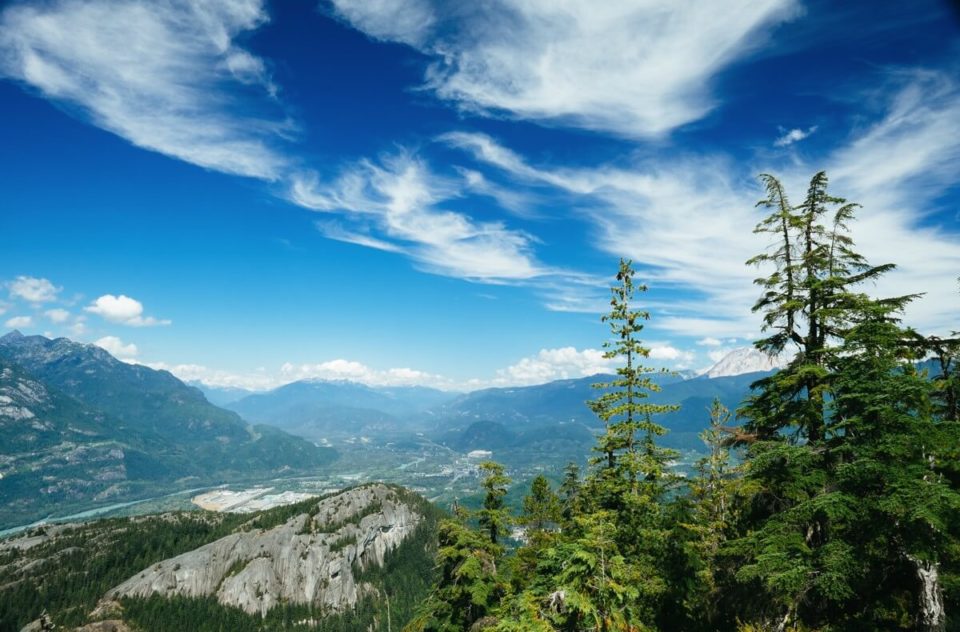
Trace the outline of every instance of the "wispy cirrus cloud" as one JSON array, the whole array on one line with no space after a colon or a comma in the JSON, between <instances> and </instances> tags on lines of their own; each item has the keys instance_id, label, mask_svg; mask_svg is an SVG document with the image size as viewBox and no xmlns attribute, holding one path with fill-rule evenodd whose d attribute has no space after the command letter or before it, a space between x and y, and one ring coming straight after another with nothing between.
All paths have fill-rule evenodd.
<instances>
[{"instance_id":1,"label":"wispy cirrus cloud","mask_svg":"<svg viewBox=\"0 0 960 632\"><path fill-rule=\"evenodd\" d=\"M290 191L289 199L307 209L328 211L332 216L316 225L329 238L406 255L427 272L489 282L532 278L545 273L533 252L534 238L497 220L478 221L456 207L456 200L468 189L519 208L518 196L487 185L479 174L440 178L423 161L407 153L350 163L338 175L305 173L295 151L281 141L291 131L287 119L277 115L282 109L267 63L236 42L269 21L262 0L176 0L165 4L138 0L54 0L50 3L13 5L0 13L0 74L19 80L46 98L71 107L90 122L141 147L220 172L283 182L282 189ZM394 16L387 2L366 6L367 19L355 11L353 17L377 32L388 26L408 33L431 20L407 8ZM147 317L132 317L125 324L162 324ZM23 279L24 292L50 292L52 288L28 287ZM130 33L137 33L136 45L130 44Z\"/></svg>"},{"instance_id":2,"label":"wispy cirrus cloud","mask_svg":"<svg viewBox=\"0 0 960 632\"><path fill-rule=\"evenodd\" d=\"M630 257L643 268L643 278L657 284L658 288L695 289L708 299L713 317L726 329L733 326L738 333L756 328L748 309L755 294L751 282L756 274L742 264L760 247L751 231L760 216L752 204L757 192L740 182L727 161L720 158L695 158L637 165L632 169L604 165L593 168L542 168L531 165L519 155L484 134L454 133L446 135L443 140L520 180L553 187L575 197L586 210L583 214L593 227L595 245L615 255ZM672 314L657 317L656 326L686 332L685 309L699 317L703 309L703 300L689 298L666 305ZM594 290L581 299L556 303L557 310L574 309L579 305L603 312L606 297Z\"/></svg>"},{"instance_id":3,"label":"wispy cirrus cloud","mask_svg":"<svg viewBox=\"0 0 960 632\"><path fill-rule=\"evenodd\" d=\"M960 189L960 138L955 130L960 128L960 83L953 74L925 69L897 69L891 72L883 89L874 95L875 106L883 115L830 156L827 167L834 189L839 193L862 204L854 234L860 249L875 263L894 262L899 268L880 282L875 290L879 294L898 295L925 292L925 296L907 308L907 324L943 334L956 329L960 303L957 280L960 269L960 225L956 223L932 223L929 217L940 208L943 196Z\"/></svg>"},{"instance_id":4,"label":"wispy cirrus cloud","mask_svg":"<svg viewBox=\"0 0 960 632\"><path fill-rule=\"evenodd\" d=\"M512 229L499 221L476 221L465 213L453 210L462 190L462 182L435 174L424 161L406 151L381 157L378 161L365 160L352 165L331 182L321 182L316 174L307 174L294 179L289 198L296 204L315 211L337 213L349 226L339 222L322 222L317 226L327 237L378 249L406 253L424 270L439 274L489 282L524 280L546 275L552 272L538 262L533 251L534 238L524 232Z\"/></svg>"},{"instance_id":5,"label":"wispy cirrus cloud","mask_svg":"<svg viewBox=\"0 0 960 632\"><path fill-rule=\"evenodd\" d=\"M276 115L275 89L264 61L235 43L238 36L264 25L268 18L261 0L178 0L155 2L148 0L55 0L43 3L15 4L0 13L0 74L20 81L46 98L66 106L95 125L128 140L131 144L220 172L271 180L279 178L289 160L273 144L291 129L285 116Z\"/></svg>"},{"instance_id":6,"label":"wispy cirrus cloud","mask_svg":"<svg viewBox=\"0 0 960 632\"><path fill-rule=\"evenodd\" d=\"M659 0L640 3L623 0L598 3L585 0L504 0L474 5L468 11L456 3L420 0L332 0L334 11L345 21L374 38L409 44L436 59L426 74L425 87L470 111L603 131L631 137L657 136L704 116L717 104L709 89L710 78L764 41L774 26L799 14L799 3L792 0L729 0L724 2L688 3Z\"/></svg>"},{"instance_id":7,"label":"wispy cirrus cloud","mask_svg":"<svg viewBox=\"0 0 960 632\"><path fill-rule=\"evenodd\" d=\"M438 19L430 0L369 0L362 2L350 0L332 0L331 4L335 15L342 19L355 28L378 40L399 42L416 47L425 45Z\"/></svg>"},{"instance_id":8,"label":"wispy cirrus cloud","mask_svg":"<svg viewBox=\"0 0 960 632\"><path fill-rule=\"evenodd\" d=\"M593 229L595 246L612 254L633 258L643 269L642 276L658 288L658 317L652 326L682 334L717 338L754 336L759 328L758 318L749 311L758 293L751 281L763 272L745 267L744 262L769 245L751 231L762 215L753 205L762 194L749 172L722 156L673 156L653 162L635 162L630 169L606 164L590 168L539 167L486 135L460 132L445 135L442 139L517 182L550 187L576 197ZM866 289L879 295L928 292L907 310L907 323L930 332L956 328L955 315L960 309L956 278L960 265L960 236L955 225L934 225L925 220L937 207L937 200L960 181L960 137L949 131L960 126L960 85L943 72L901 70L874 96L878 110L873 123L855 129L847 141L810 164L801 161L753 166L752 172L779 172L790 190L801 196L811 174L825 166L833 181L832 190L864 205L853 228L860 250L874 262L894 261L899 267L877 286ZM596 305L596 294L579 303ZM577 299L566 303L575 308ZM686 294L671 295L672 289Z\"/></svg>"}]
</instances>

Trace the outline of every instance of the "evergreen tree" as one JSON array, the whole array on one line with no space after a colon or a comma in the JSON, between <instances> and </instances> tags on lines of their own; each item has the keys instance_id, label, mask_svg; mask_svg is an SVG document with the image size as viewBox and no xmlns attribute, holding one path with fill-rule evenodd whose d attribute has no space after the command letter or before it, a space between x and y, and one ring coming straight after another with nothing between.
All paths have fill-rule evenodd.
<instances>
[{"instance_id":1,"label":"evergreen tree","mask_svg":"<svg viewBox=\"0 0 960 632\"><path fill-rule=\"evenodd\" d=\"M613 339L605 344L605 356L623 361L614 380L596 386L605 392L589 404L606 427L595 449L600 456L592 461L593 469L581 485L577 467L569 466L561 491L565 504L563 528L559 536L540 550L535 565L524 565L529 574L500 610L501 630L651 630L666 586L662 565L670 531L663 510L663 498L675 478L669 473L668 462L676 454L657 445L656 439L667 431L653 419L655 415L671 411L677 407L647 402L648 393L659 390L651 375L657 372L640 364L650 354L637 337L649 315L633 308L634 293L646 289L634 283L634 271L629 261L621 260L616 285L612 288L611 313L602 319L610 324Z\"/></svg>"},{"instance_id":2,"label":"evergreen tree","mask_svg":"<svg viewBox=\"0 0 960 632\"><path fill-rule=\"evenodd\" d=\"M580 467L574 462L569 462L565 468L564 472L564 476L559 489L559 496L561 504L561 517L563 521L567 525L571 523L573 515L577 512L581 501L580 497L582 484L580 477Z\"/></svg>"},{"instance_id":3,"label":"evergreen tree","mask_svg":"<svg viewBox=\"0 0 960 632\"><path fill-rule=\"evenodd\" d=\"M624 509L628 498L635 500L642 495L656 500L663 494L665 481L669 478L666 465L676 454L657 445L656 438L665 434L667 430L654 420L653 416L676 410L677 406L650 403L647 399L650 392L658 392L661 388L651 377L662 372L644 366L640 363L650 355L650 349L643 346L638 336L649 317L649 312L633 309L634 293L646 291L646 286L634 284L635 272L630 261L621 259L615 285L611 289L611 311L601 319L609 324L613 338L603 343L605 358L621 360L623 364L616 369L616 377L610 381L593 385L604 392L588 404L606 427L594 450L602 455L592 462L600 468L594 473L591 491L604 508L615 510Z\"/></svg>"},{"instance_id":4,"label":"evergreen tree","mask_svg":"<svg viewBox=\"0 0 960 632\"><path fill-rule=\"evenodd\" d=\"M944 339L936 336L930 336L922 340L923 346L932 353L936 368L931 376L935 387L934 394L936 406L936 413L941 420L949 422L960 422L960 332L953 332L953 338Z\"/></svg>"},{"instance_id":5,"label":"evergreen tree","mask_svg":"<svg viewBox=\"0 0 960 632\"><path fill-rule=\"evenodd\" d=\"M462 519L452 518L441 522L438 529L438 546L437 562L439 569L439 578L436 586L428 598L421 604L410 623L404 628L405 632L463 632L490 613L498 603L504 592L505 587L498 574L498 564L503 554L502 547L492 542L488 534L478 532L472 529Z\"/></svg>"},{"instance_id":6,"label":"evergreen tree","mask_svg":"<svg viewBox=\"0 0 960 632\"><path fill-rule=\"evenodd\" d=\"M777 234L778 246L772 253L753 258L750 263L773 263L776 269L770 276L757 281L764 291L754 310L763 311L765 328L773 333L755 344L761 350L777 354L791 347L797 352L786 368L753 384L754 391L739 413L748 420L738 441L748 446L747 479L756 489L741 525L742 534L726 550L741 559L737 578L749 586L751 604L742 604L748 618L784 628L800 623L817 628L870 629L885 617L877 611L868 616L863 607L876 608L880 595L867 590L867 583L886 577L889 550L867 549L859 538L870 532L897 542L902 519L877 514L875 507L897 508L904 499L894 481L914 480L913 468L927 466L905 447L920 438L915 430L929 424L929 382L917 381L904 364L912 334L899 326L896 316L914 296L875 300L857 291L858 286L892 269L893 265L871 266L855 250L846 230L857 206L827 193L827 176L818 172L811 181L804 203L791 207L777 179L762 175L769 197L760 204L774 211L757 228L757 232ZM895 443L900 460L891 462L889 485L871 489L868 479L848 476L877 466L877 459ZM942 519L950 510L942 485L935 494L938 502L924 506ZM901 577L899 593L887 582L884 595L919 593L922 587Z\"/></svg>"},{"instance_id":7,"label":"evergreen tree","mask_svg":"<svg viewBox=\"0 0 960 632\"><path fill-rule=\"evenodd\" d=\"M511 521L509 513L505 507L504 498L507 494L510 478L505 475L504 467L500 464L492 461L485 461L479 466L482 477L481 486L485 493L483 507L478 514L480 527L486 531L492 544L496 545L504 534L508 532Z\"/></svg>"},{"instance_id":8,"label":"evergreen tree","mask_svg":"<svg viewBox=\"0 0 960 632\"><path fill-rule=\"evenodd\" d=\"M838 505L845 508L842 518L831 525L835 550L848 549L850 571L834 583L851 588L835 614L828 611L826 616L848 628L872 629L891 626L903 617L902 604L907 604L916 615L912 623L922 630L942 630L946 620L942 583L956 581L959 542L953 527L960 519L960 495L940 473L953 444L948 443L933 415L930 381L915 367L920 351L903 342L909 338L884 305L873 304L863 320L849 332L835 363L832 412L837 431L827 446L838 464L833 484Z\"/></svg>"},{"instance_id":9,"label":"evergreen tree","mask_svg":"<svg viewBox=\"0 0 960 632\"><path fill-rule=\"evenodd\" d=\"M531 484L530 493L524 497L521 516L519 522L528 529L532 537L545 531L557 524L560 518L560 500L551 488L548 479L541 474L534 478Z\"/></svg>"},{"instance_id":10,"label":"evergreen tree","mask_svg":"<svg viewBox=\"0 0 960 632\"><path fill-rule=\"evenodd\" d=\"M707 623L713 624L718 614L721 584L718 578L721 571L720 549L730 535L730 529L737 513L735 503L741 490L737 474L730 462L730 453L726 441L732 414L719 400L715 398L709 410L710 425L700 435L708 454L696 463L696 476L689 482L689 502L692 508L689 522L683 526L692 533L688 545L690 558L693 562L692 579L695 587L687 606L689 611L698 612Z\"/></svg>"},{"instance_id":11,"label":"evergreen tree","mask_svg":"<svg viewBox=\"0 0 960 632\"><path fill-rule=\"evenodd\" d=\"M477 521L482 529L478 531L470 526L472 515L463 506L457 505L453 517L441 522L438 528L438 554L439 578L433 591L418 609L414 617L404 630L408 632L457 632L467 630L490 617L500 602L507 588L499 567L504 555L504 547L500 542L510 523L509 513L503 503L510 480L505 474L503 466L492 461L485 461L479 465L482 477L481 485L485 492L483 508L477 512Z\"/></svg>"}]
</instances>

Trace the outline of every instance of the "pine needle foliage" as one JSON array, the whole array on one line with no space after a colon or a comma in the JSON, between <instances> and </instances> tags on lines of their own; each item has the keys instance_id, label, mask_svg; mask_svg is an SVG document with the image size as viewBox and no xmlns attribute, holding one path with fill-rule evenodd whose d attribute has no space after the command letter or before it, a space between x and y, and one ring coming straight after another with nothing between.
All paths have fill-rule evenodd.
<instances>
[{"instance_id":1,"label":"pine needle foliage","mask_svg":"<svg viewBox=\"0 0 960 632\"><path fill-rule=\"evenodd\" d=\"M609 324L612 337L603 343L604 357L622 362L616 370L616 377L607 382L598 383L593 386L603 391L601 395L587 404L605 426L605 433L599 438L595 450L599 455L592 463L600 468L597 474L601 501L609 508L617 509L627 495L636 496L640 493L640 486L646 482L658 487L668 474L666 464L677 455L657 445L656 439L667 432L654 416L677 410L678 406L648 402L649 393L661 391L653 377L665 373L645 366L641 363L650 356L650 349L644 346L639 337L650 314L633 306L635 293L647 291L647 287L634 281L635 272L630 261L621 258L615 284L611 289L610 312L601 319Z\"/></svg>"}]
</instances>

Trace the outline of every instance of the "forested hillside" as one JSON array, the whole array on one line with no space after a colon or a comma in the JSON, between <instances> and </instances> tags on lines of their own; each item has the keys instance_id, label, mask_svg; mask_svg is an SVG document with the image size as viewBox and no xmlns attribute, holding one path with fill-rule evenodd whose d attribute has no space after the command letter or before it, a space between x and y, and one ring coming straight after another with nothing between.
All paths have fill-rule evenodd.
<instances>
[{"instance_id":1,"label":"forested hillside","mask_svg":"<svg viewBox=\"0 0 960 632\"><path fill-rule=\"evenodd\" d=\"M670 467L675 454L662 444L673 406L650 396L658 391L655 371L642 366L650 351L639 338L648 314L636 308L637 292L644 292L629 261L622 261L605 320L612 328L605 352L623 364L589 404L606 429L596 442L587 472L572 465L556 491L543 476L534 481L519 515L511 515L503 503L510 481L503 467L490 461L482 465L484 504L475 513L460 509L439 527L439 582L406 632L473 630L528 631L570 630L785 631L959 630L960 596L960 340L922 335L900 324L901 311L915 296L874 298L866 293L893 265L871 265L857 251L848 230L858 206L828 193L826 174L817 173L800 205L791 204L781 183L770 175L761 176L768 196L759 204L770 213L756 228L773 246L747 263L763 265L768 275L756 281L762 292L753 309L763 315L765 337L756 342L757 350L793 358L786 367L755 382L748 398L734 411L716 400L701 436L707 452L693 477L679 478ZM514 524L525 528L525 545L509 551L507 533ZM931 374L916 364L932 355Z\"/></svg>"}]
</instances>

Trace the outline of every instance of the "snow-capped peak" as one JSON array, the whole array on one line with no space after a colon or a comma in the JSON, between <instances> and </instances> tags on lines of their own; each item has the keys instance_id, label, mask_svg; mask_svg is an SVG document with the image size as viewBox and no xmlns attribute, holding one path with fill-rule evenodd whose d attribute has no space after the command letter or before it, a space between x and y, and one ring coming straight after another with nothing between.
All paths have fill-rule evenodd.
<instances>
[{"instance_id":1,"label":"snow-capped peak","mask_svg":"<svg viewBox=\"0 0 960 632\"><path fill-rule=\"evenodd\" d=\"M745 347L732 350L704 373L706 377L713 378L738 375L757 372L765 372L783 368L788 363L788 359L782 356L770 356L753 347Z\"/></svg>"}]
</instances>

